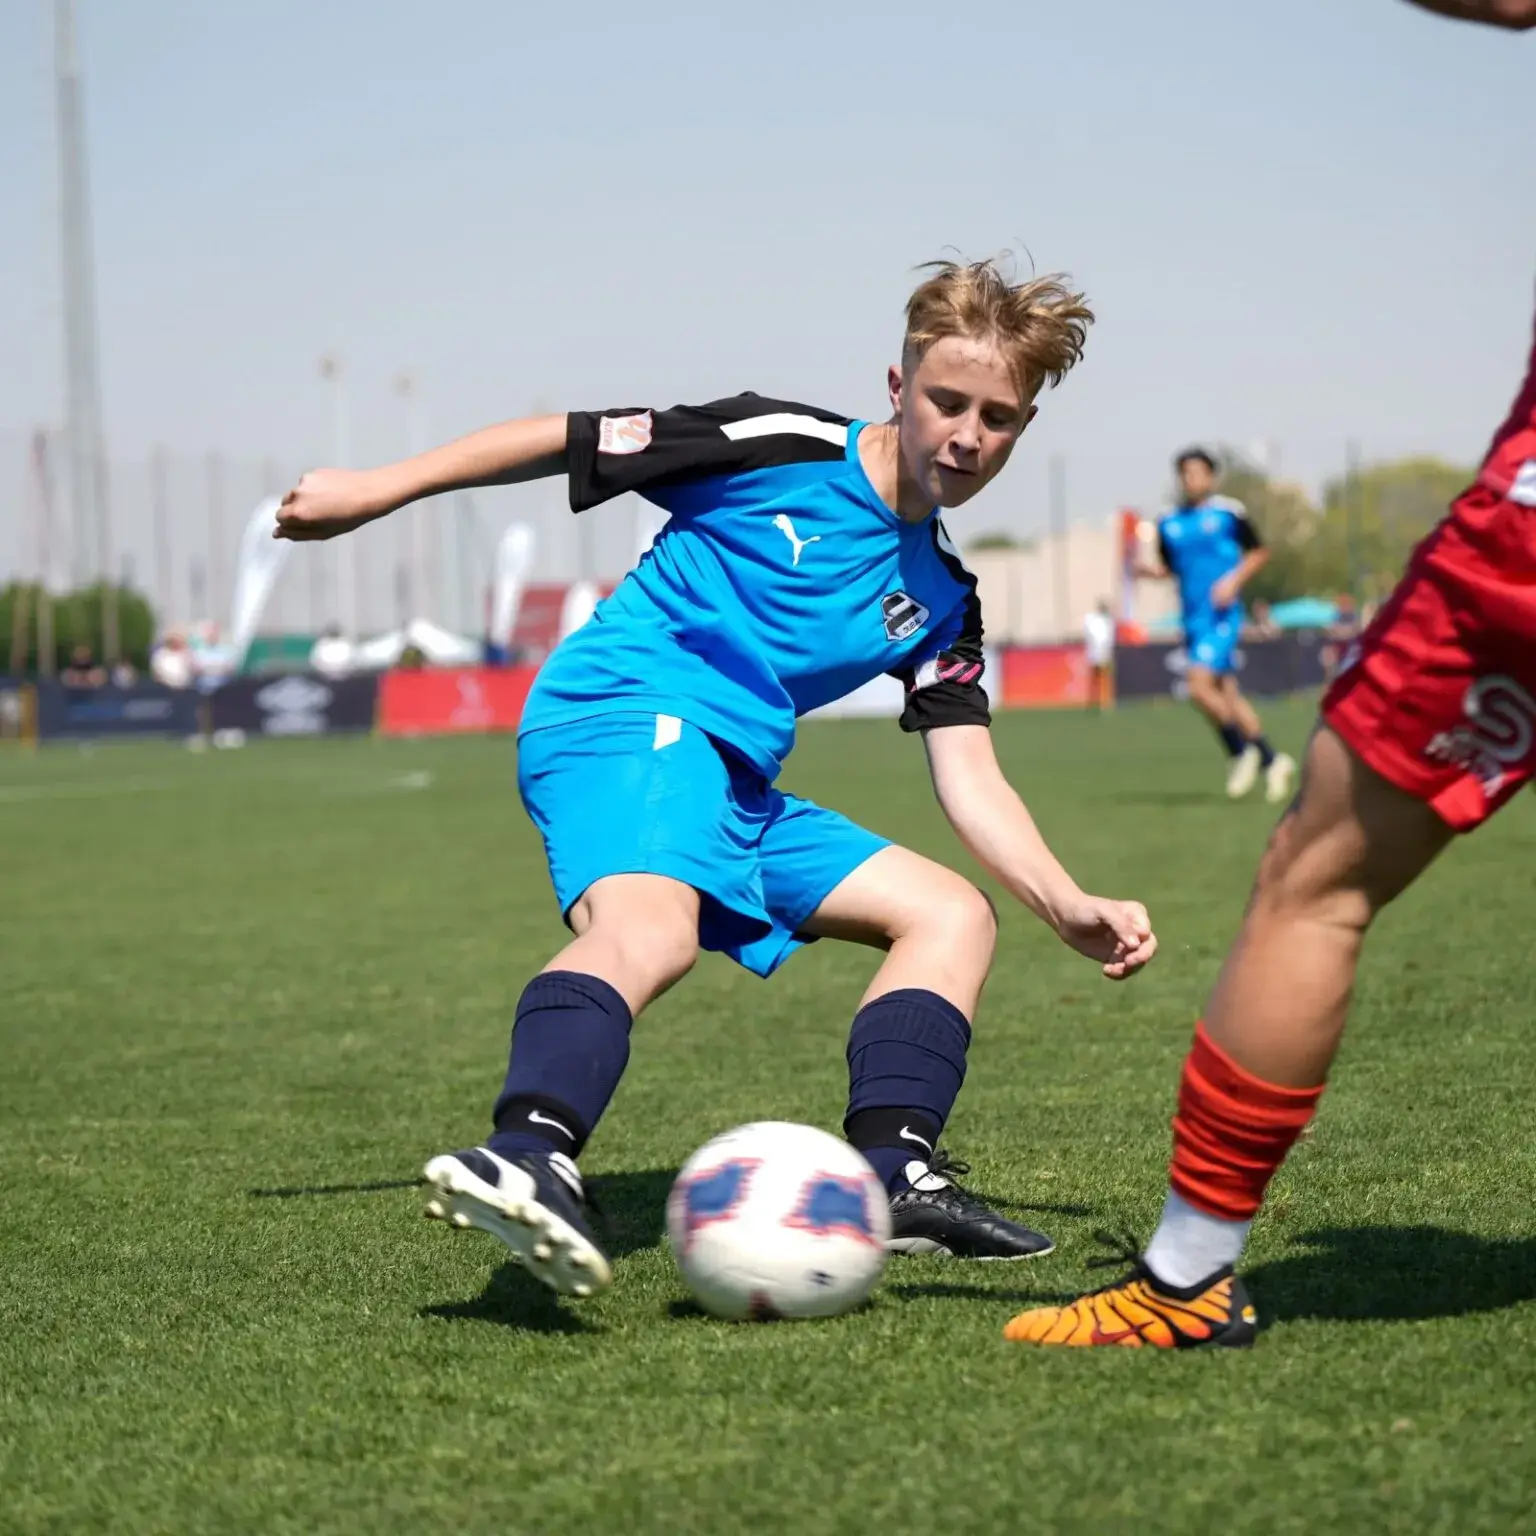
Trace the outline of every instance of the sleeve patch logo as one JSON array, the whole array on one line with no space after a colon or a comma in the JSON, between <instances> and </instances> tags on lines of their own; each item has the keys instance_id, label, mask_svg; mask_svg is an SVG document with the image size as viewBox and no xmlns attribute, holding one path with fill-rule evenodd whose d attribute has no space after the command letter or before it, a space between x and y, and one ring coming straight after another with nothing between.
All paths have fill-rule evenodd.
<instances>
[{"instance_id":1,"label":"sleeve patch logo","mask_svg":"<svg viewBox=\"0 0 1536 1536\"><path fill-rule=\"evenodd\" d=\"M651 444L653 432L653 416L651 410L633 414L613 417L605 416L600 418L597 451L602 454L623 455L639 453Z\"/></svg>"}]
</instances>

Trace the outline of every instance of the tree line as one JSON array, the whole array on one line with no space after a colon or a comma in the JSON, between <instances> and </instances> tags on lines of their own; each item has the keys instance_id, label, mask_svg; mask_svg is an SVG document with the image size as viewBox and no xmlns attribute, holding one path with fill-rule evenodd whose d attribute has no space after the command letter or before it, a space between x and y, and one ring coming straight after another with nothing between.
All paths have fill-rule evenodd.
<instances>
[{"instance_id":1,"label":"tree line","mask_svg":"<svg viewBox=\"0 0 1536 1536\"><path fill-rule=\"evenodd\" d=\"M21 676L61 672L77 648L85 647L96 662L118 659L106 656L109 621L109 590L105 582L60 595L48 593L36 583L14 583L0 590L0 645L4 659L0 675ZM142 672L146 667L156 631L155 616L146 598L126 586L115 589L118 654Z\"/></svg>"},{"instance_id":2,"label":"tree line","mask_svg":"<svg viewBox=\"0 0 1536 1536\"><path fill-rule=\"evenodd\" d=\"M1381 600L1397 581L1414 547L1446 513L1450 502L1473 482L1476 471L1425 455L1366 466L1327 482L1316 502L1300 486L1270 478L1239 455L1228 455L1220 491L1243 502L1271 553L1270 560L1245 588L1247 598L1274 602L1302 596L1351 596L1360 603Z\"/></svg>"}]
</instances>

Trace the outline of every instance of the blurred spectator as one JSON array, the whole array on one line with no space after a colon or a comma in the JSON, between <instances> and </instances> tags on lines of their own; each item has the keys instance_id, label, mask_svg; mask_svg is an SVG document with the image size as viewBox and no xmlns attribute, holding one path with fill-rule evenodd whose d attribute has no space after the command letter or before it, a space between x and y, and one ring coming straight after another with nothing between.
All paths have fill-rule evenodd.
<instances>
[{"instance_id":1,"label":"blurred spectator","mask_svg":"<svg viewBox=\"0 0 1536 1536\"><path fill-rule=\"evenodd\" d=\"M135 687L139 680L139 676L132 664L127 658L121 658L111 667L110 676L113 686L123 689Z\"/></svg>"},{"instance_id":2,"label":"blurred spectator","mask_svg":"<svg viewBox=\"0 0 1536 1536\"><path fill-rule=\"evenodd\" d=\"M96 689L105 686L108 680L105 669L95 662L91 648L81 643L73 648L69 662L59 676L65 687L73 689Z\"/></svg>"},{"instance_id":3,"label":"blurred spectator","mask_svg":"<svg viewBox=\"0 0 1536 1536\"><path fill-rule=\"evenodd\" d=\"M1085 657L1089 672L1089 707L1095 710L1103 710L1112 700L1112 680L1115 644L1115 622L1107 599L1101 599L1094 610L1084 617Z\"/></svg>"},{"instance_id":4,"label":"blurred spectator","mask_svg":"<svg viewBox=\"0 0 1536 1536\"><path fill-rule=\"evenodd\" d=\"M324 630L312 649L310 655L310 664L313 670L325 677L336 679L348 675L354 668L353 647L343 634L339 625L331 625Z\"/></svg>"},{"instance_id":5,"label":"blurred spectator","mask_svg":"<svg viewBox=\"0 0 1536 1536\"><path fill-rule=\"evenodd\" d=\"M160 645L155 648L150 657L150 669L152 677L163 686L174 689L187 689L195 683L197 670L194 657L181 631L174 630L168 633Z\"/></svg>"},{"instance_id":6,"label":"blurred spectator","mask_svg":"<svg viewBox=\"0 0 1536 1536\"><path fill-rule=\"evenodd\" d=\"M213 621L205 621L194 626L189 637L189 644L192 652L196 685L201 692L208 693L214 692L236 672L238 660L229 645L221 642L218 626Z\"/></svg>"},{"instance_id":7,"label":"blurred spectator","mask_svg":"<svg viewBox=\"0 0 1536 1536\"><path fill-rule=\"evenodd\" d=\"M1256 599L1250 606L1242 637L1248 640L1268 640L1278 638L1282 632L1280 626L1273 620L1270 602L1263 599Z\"/></svg>"},{"instance_id":8,"label":"blurred spectator","mask_svg":"<svg viewBox=\"0 0 1536 1536\"><path fill-rule=\"evenodd\" d=\"M1320 653L1326 681L1331 682L1343 664L1351 649L1351 644L1358 636L1362 627L1361 617L1352 597L1344 594L1336 599L1336 618L1324 631L1325 642Z\"/></svg>"},{"instance_id":9,"label":"blurred spectator","mask_svg":"<svg viewBox=\"0 0 1536 1536\"><path fill-rule=\"evenodd\" d=\"M1360 615L1353 598L1347 595L1342 595L1336 599L1337 616L1326 632L1330 639L1347 640L1355 638L1361 629Z\"/></svg>"}]
</instances>

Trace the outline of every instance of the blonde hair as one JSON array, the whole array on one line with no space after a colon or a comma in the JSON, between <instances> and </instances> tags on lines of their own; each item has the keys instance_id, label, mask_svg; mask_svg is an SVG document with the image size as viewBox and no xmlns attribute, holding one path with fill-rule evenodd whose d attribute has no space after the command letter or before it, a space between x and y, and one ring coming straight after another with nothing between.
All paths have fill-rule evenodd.
<instances>
[{"instance_id":1,"label":"blonde hair","mask_svg":"<svg viewBox=\"0 0 1536 1536\"><path fill-rule=\"evenodd\" d=\"M1020 389L1030 397L1045 383L1055 387L1081 358L1087 331L1094 317L1082 293L1073 291L1065 274L1050 274L1019 283L1012 282L995 258L964 264L945 260L926 263L920 270L932 273L914 291L907 302L903 365L914 366L934 343L949 336L992 342L1003 353Z\"/></svg>"}]
</instances>

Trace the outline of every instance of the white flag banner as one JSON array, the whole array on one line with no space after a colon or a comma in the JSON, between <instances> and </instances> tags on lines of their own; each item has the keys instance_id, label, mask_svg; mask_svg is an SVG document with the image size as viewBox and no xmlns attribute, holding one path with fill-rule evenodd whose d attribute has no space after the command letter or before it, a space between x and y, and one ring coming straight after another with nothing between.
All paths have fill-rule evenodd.
<instances>
[{"instance_id":1,"label":"white flag banner","mask_svg":"<svg viewBox=\"0 0 1536 1536\"><path fill-rule=\"evenodd\" d=\"M637 504L635 522L635 546L633 564L638 565L650 548L661 531L669 520L669 514L652 503L636 498Z\"/></svg>"},{"instance_id":2,"label":"white flag banner","mask_svg":"<svg viewBox=\"0 0 1536 1536\"><path fill-rule=\"evenodd\" d=\"M536 543L534 531L525 524L512 524L506 531L496 549L489 640L504 652L510 647L528 575L533 565Z\"/></svg>"},{"instance_id":3,"label":"white flag banner","mask_svg":"<svg viewBox=\"0 0 1536 1536\"><path fill-rule=\"evenodd\" d=\"M564 639L581 627L591 618L599 600L599 590L595 583L579 579L567 589L563 602L560 620L560 640Z\"/></svg>"},{"instance_id":4,"label":"white flag banner","mask_svg":"<svg viewBox=\"0 0 1536 1536\"><path fill-rule=\"evenodd\" d=\"M280 498L273 496L263 500L252 512L242 536L234 579L228 642L233 670L237 671L242 664L278 575L293 547L291 542L273 538Z\"/></svg>"}]
</instances>

